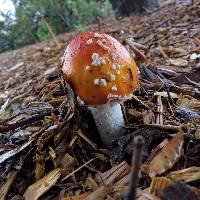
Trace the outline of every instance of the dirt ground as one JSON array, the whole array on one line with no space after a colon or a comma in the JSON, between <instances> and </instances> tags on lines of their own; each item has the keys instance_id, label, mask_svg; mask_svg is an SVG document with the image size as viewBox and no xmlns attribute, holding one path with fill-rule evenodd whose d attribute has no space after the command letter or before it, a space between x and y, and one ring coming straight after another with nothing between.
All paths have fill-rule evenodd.
<instances>
[{"instance_id":1,"label":"dirt ground","mask_svg":"<svg viewBox=\"0 0 200 200\"><path fill-rule=\"evenodd\" d=\"M101 141L92 116L85 105L80 105L76 97L64 88L65 83L60 69L62 57L69 40L75 36L76 32L65 33L58 36L56 40L43 42L0 54L0 174L1 180L0 199L24 199L28 200L45 199L122 199L125 192L129 191L128 186L130 175L133 167L132 160L137 154L137 146L134 142L134 137L141 135L145 141L142 153L142 162L138 176L136 199L142 200L147 199L176 199L197 200L200 196L200 73L200 2L194 0L193 4L172 4L164 6L153 12L122 19L118 21L110 17L103 19L99 24L88 26L89 30L108 33L114 37L127 48L136 61L139 71L140 88L134 92L133 97L122 104L126 123L124 136L115 140L110 147L105 146Z\"/></svg>"}]
</instances>

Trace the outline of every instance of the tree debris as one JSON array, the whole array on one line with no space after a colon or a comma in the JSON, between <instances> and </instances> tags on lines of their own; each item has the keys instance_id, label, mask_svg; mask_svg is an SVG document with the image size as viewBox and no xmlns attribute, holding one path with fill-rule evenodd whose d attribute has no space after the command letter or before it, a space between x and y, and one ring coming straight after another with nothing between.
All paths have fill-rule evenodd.
<instances>
[{"instance_id":1,"label":"tree debris","mask_svg":"<svg viewBox=\"0 0 200 200\"><path fill-rule=\"evenodd\" d=\"M200 106L200 43L199 2L194 0L192 4L171 3L143 16L132 16L117 20L108 16L101 24L101 31L111 35L124 44L136 61L139 71L140 89L133 94L131 99L124 102L122 106L125 119L124 129L126 134L112 142L111 148L106 148L101 141L91 113L85 105L81 105L70 87L64 80L60 67L66 44L77 32L66 33L56 36L61 48L56 48L56 44L43 42L0 55L0 143L0 199L24 199L28 200L45 199L121 199L128 188L132 157L135 153L134 138L140 135L144 138L144 145L142 159L142 166L139 174L136 192L136 200L152 199L156 200L175 199L198 199L200 184ZM93 23L88 29L98 31L99 26Z\"/></svg>"}]
</instances>

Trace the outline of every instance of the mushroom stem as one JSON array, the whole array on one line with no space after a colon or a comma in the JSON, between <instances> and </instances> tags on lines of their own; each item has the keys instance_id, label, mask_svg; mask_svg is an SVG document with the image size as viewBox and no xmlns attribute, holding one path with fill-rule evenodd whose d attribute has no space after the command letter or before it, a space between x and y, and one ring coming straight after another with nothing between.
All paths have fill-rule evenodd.
<instances>
[{"instance_id":1,"label":"mushroom stem","mask_svg":"<svg viewBox=\"0 0 200 200\"><path fill-rule=\"evenodd\" d=\"M125 134L125 129L122 127L126 124L125 123L122 111L121 106L119 103L115 102L111 102L103 105L91 106L89 106L89 108L92 113L94 119L102 141L107 146L111 145L113 139L115 139Z\"/></svg>"}]
</instances>

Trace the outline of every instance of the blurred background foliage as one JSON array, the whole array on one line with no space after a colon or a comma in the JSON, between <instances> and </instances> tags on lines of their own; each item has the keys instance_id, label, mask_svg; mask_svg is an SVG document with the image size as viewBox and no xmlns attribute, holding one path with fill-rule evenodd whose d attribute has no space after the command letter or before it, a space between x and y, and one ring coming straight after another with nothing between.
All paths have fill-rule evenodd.
<instances>
[{"instance_id":1,"label":"blurred background foliage","mask_svg":"<svg viewBox=\"0 0 200 200\"><path fill-rule=\"evenodd\" d=\"M101 18L108 16L115 15L119 17L124 16L128 16L136 13L137 12L141 12L147 9L151 9L159 6L159 0L5 0L3 1L8 1L13 4L15 12L14 14L10 11L5 13L0 11L0 18L5 20L0 20L0 52L7 51L5 50L15 49L25 45L34 43L34 42L46 40L51 38L49 27L55 35L56 34L61 33L73 30L82 31L86 29L89 24L94 23L98 23ZM1 8L1 3L3 0L0 0L0 6Z\"/></svg>"},{"instance_id":2,"label":"blurred background foliage","mask_svg":"<svg viewBox=\"0 0 200 200\"><path fill-rule=\"evenodd\" d=\"M10 13L0 13L3 17L5 21L0 21L0 52L11 49L15 49L24 45L48 39L51 37L46 25L45 21L47 22L55 34L73 30L84 31L87 27L88 24L97 22L99 18L107 16L114 15L112 8L112 6L108 0L12 0L15 8L15 17L13 18Z\"/></svg>"}]
</instances>

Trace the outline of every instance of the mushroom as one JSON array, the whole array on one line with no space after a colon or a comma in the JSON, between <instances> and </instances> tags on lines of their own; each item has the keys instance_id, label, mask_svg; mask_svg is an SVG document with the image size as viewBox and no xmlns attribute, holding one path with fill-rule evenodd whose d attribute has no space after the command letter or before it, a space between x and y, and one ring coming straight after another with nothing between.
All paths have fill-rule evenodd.
<instances>
[{"instance_id":1,"label":"mushroom","mask_svg":"<svg viewBox=\"0 0 200 200\"><path fill-rule=\"evenodd\" d=\"M81 34L80 34L73 38L67 47L64 54L62 64L62 70L66 80L73 89L76 95L91 111L101 138L104 144L110 145L113 139L117 138L123 135L125 131L123 127L125 124L123 114L120 103L121 103L132 95L133 91L137 89L139 85L138 78L138 70L135 62L124 46L108 34L93 32L86 32Z\"/></svg>"}]
</instances>

